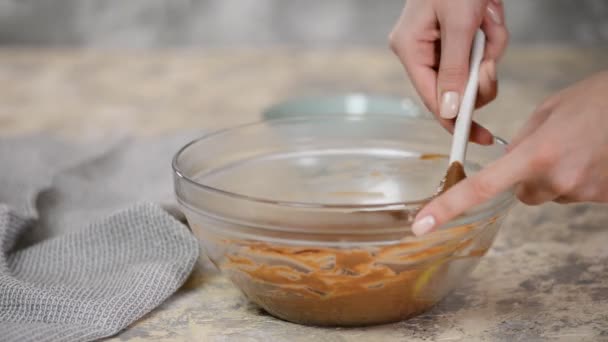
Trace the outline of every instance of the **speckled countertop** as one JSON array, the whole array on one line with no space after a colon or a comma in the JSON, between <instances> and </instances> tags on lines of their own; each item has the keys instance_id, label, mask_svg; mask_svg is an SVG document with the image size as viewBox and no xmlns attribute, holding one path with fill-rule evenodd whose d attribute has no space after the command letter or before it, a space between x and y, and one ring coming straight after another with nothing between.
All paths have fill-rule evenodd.
<instances>
[{"instance_id":1,"label":"speckled countertop","mask_svg":"<svg viewBox=\"0 0 608 342\"><path fill-rule=\"evenodd\" d=\"M366 328L340 329L306 327L284 322L262 313L247 302L229 282L203 260L185 286L165 303L114 339L124 341L404 341L608 341L608 206L582 204L564 206L550 204L539 207L518 206L511 212L494 246L464 285L428 313L405 322ZM295 95L359 91L411 96L413 92L395 58L388 51L376 50L316 51L292 49L262 50L156 51L17 50L0 48L0 135L16 135L46 131L76 140L97 139L117 130L137 135L161 135L194 128L210 130L259 119L259 113L270 104ZM479 120L499 135L510 137L542 98L563 86L608 66L608 49L581 50L572 48L513 47L500 66L500 99L479 114Z\"/></svg>"}]
</instances>

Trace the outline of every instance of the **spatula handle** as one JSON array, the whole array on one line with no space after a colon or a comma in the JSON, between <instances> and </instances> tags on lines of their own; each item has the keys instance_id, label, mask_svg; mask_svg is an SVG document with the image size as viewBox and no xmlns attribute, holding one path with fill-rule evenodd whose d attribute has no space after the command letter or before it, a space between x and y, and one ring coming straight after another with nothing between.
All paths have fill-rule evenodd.
<instances>
[{"instance_id":1,"label":"spatula handle","mask_svg":"<svg viewBox=\"0 0 608 342\"><path fill-rule=\"evenodd\" d=\"M484 52L485 44L485 34L479 29L475 35L472 47L470 62L469 78L463 95L461 101L458 115L456 119L450 156L450 164L457 161L464 165L465 157L469 138L473 112L475 108L475 103L479 85L479 71Z\"/></svg>"}]
</instances>

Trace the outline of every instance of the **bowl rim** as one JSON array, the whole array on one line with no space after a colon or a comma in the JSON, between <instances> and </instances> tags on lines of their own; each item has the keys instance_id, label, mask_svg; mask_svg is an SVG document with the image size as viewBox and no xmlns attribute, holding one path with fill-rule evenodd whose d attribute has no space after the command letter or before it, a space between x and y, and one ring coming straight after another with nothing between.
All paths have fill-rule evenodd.
<instances>
[{"instance_id":1,"label":"bowl rim","mask_svg":"<svg viewBox=\"0 0 608 342\"><path fill-rule=\"evenodd\" d=\"M242 129L270 123L280 123L317 121L322 117L326 117L359 120L371 119L372 115L363 116L348 114L325 114L310 116L299 116L265 119L233 126L205 134L188 142L177 151L172 159L172 168L174 176L197 188L234 199L262 204L295 209L335 210L355 212L390 211L409 211L422 208L432 197L409 201L363 204L334 203L330 204L296 201L283 201L247 195L221 189L198 182L186 174L179 166L179 158L189 148L198 143L215 138ZM453 224L447 226L453 226L469 224L490 216L504 208L508 208L514 201L515 196L511 187L478 207L464 215L461 219L452 220ZM431 116L400 116L381 114L374 114L375 118L380 117L392 120L429 121L434 120ZM495 142L506 148L508 142L504 139L494 135Z\"/></svg>"}]
</instances>

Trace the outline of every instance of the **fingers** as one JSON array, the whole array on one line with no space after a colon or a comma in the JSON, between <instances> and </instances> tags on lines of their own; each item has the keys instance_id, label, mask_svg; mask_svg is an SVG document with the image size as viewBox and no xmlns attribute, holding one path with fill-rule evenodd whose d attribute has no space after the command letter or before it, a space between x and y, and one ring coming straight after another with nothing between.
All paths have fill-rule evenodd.
<instances>
[{"instance_id":1,"label":"fingers","mask_svg":"<svg viewBox=\"0 0 608 342\"><path fill-rule=\"evenodd\" d=\"M443 194L434 199L419 212L412 227L414 235L421 235L431 231L468 210L494 197L519 182L529 177L534 171L535 164L529 162L534 148L532 138L509 153L489 165L476 174L460 182Z\"/></svg>"},{"instance_id":2,"label":"fingers","mask_svg":"<svg viewBox=\"0 0 608 342\"><path fill-rule=\"evenodd\" d=\"M504 9L501 1L490 1L486 8L486 12L481 27L486 35L486 44L484 57L484 61L480 68L480 84L476 106L478 108L483 106L494 100L498 94L496 64L502 56L508 44L508 32L504 23Z\"/></svg>"},{"instance_id":3,"label":"fingers","mask_svg":"<svg viewBox=\"0 0 608 342\"><path fill-rule=\"evenodd\" d=\"M496 98L498 92L497 79L496 63L492 60L483 61L480 67L479 80L479 85L478 94L476 102L476 108L479 108L492 101Z\"/></svg>"},{"instance_id":4,"label":"fingers","mask_svg":"<svg viewBox=\"0 0 608 342\"><path fill-rule=\"evenodd\" d=\"M509 38L509 34L504 22L504 8L502 2L490 1L487 6L485 15L481 27L486 35L487 39L484 59L488 60L492 60L496 62L500 60L508 44Z\"/></svg>"},{"instance_id":5,"label":"fingers","mask_svg":"<svg viewBox=\"0 0 608 342\"><path fill-rule=\"evenodd\" d=\"M485 13L476 13L475 6L469 6L470 11L464 11L460 9L450 9L448 4L444 6L450 11L445 15L438 14L441 28L441 55L438 76L438 100L440 117L448 119L456 117L462 93L468 77L469 59L471 44L475 31L480 25L486 36L486 45L484 58L485 62L481 65L480 86L477 103L478 107L485 105L496 98L497 90L496 62L500 59L508 43L508 32L504 24L504 9L501 1L489 1L485 8ZM453 12L458 11L459 16Z\"/></svg>"},{"instance_id":6,"label":"fingers","mask_svg":"<svg viewBox=\"0 0 608 342\"><path fill-rule=\"evenodd\" d=\"M483 145L490 145L494 143L494 137L492 133L487 129L476 122L472 122L469 140L476 143ZM446 119L438 118L439 123L449 132L453 134L455 119Z\"/></svg>"},{"instance_id":7,"label":"fingers","mask_svg":"<svg viewBox=\"0 0 608 342\"><path fill-rule=\"evenodd\" d=\"M436 83L437 75L436 71L429 66L417 63L410 59L407 59L403 62L407 72L411 79L413 85L417 92L420 96L425 106L433 113L438 113L438 109L436 100L437 96L436 89Z\"/></svg>"},{"instance_id":8,"label":"fingers","mask_svg":"<svg viewBox=\"0 0 608 342\"><path fill-rule=\"evenodd\" d=\"M489 130L475 122L473 122L471 127L470 136L470 141L477 143L481 145L492 145L494 142L494 136Z\"/></svg>"},{"instance_id":9,"label":"fingers","mask_svg":"<svg viewBox=\"0 0 608 342\"><path fill-rule=\"evenodd\" d=\"M440 63L437 77L437 81L439 110L440 117L447 119L451 119L457 116L462 94L468 78L470 52L475 31L479 28L481 22L476 22L472 16L466 16L462 17L453 15L446 15L445 18L439 18L441 29L441 50Z\"/></svg>"},{"instance_id":10,"label":"fingers","mask_svg":"<svg viewBox=\"0 0 608 342\"><path fill-rule=\"evenodd\" d=\"M439 31L436 24L436 17L432 6L424 1L408 1L401 16L393 30L389 35L390 47L403 65L413 85L426 107L433 113L438 113L436 89L436 80L437 76L435 68L438 54L435 47L436 42L439 38Z\"/></svg>"}]
</instances>

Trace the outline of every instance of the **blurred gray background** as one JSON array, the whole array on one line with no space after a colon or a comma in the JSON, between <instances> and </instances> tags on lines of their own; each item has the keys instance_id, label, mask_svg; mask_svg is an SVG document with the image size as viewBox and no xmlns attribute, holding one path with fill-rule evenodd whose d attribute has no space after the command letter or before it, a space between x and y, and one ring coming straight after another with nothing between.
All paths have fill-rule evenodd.
<instances>
[{"instance_id":1,"label":"blurred gray background","mask_svg":"<svg viewBox=\"0 0 608 342\"><path fill-rule=\"evenodd\" d=\"M0 44L102 47L137 47L144 48L167 47L266 46L285 44L312 47L334 47L355 45L386 46L387 35L403 7L403 0L22 0L0 0ZM538 44L569 44L592 45L608 43L608 0L504 0L513 43Z\"/></svg>"}]
</instances>

